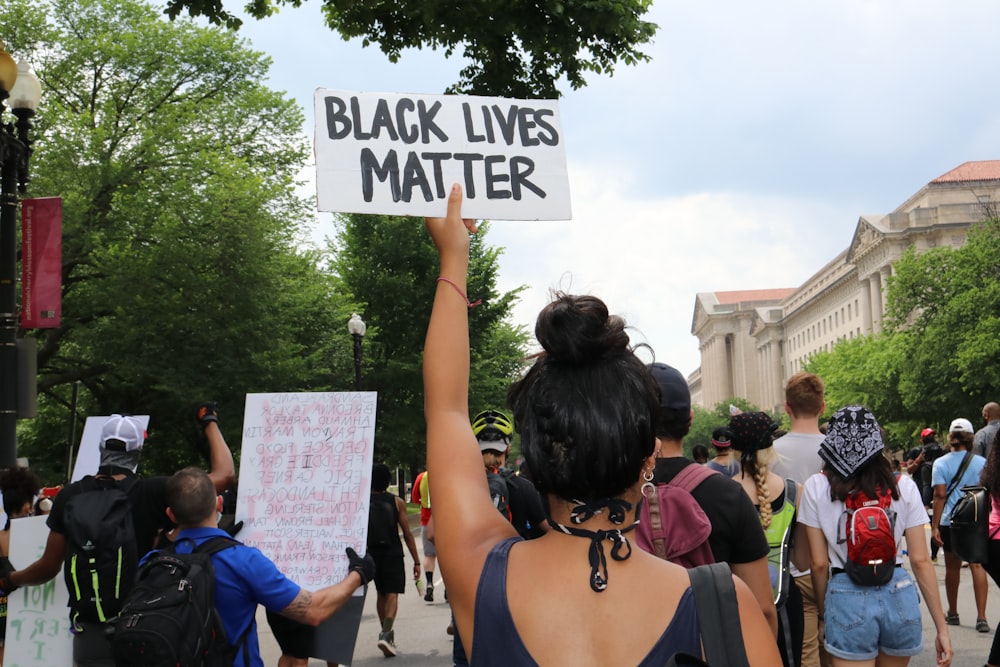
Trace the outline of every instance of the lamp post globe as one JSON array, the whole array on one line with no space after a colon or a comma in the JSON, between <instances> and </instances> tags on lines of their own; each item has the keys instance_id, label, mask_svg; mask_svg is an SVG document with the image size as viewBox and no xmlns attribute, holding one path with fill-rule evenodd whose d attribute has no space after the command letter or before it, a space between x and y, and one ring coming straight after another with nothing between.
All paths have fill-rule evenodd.
<instances>
[{"instance_id":1,"label":"lamp post globe","mask_svg":"<svg viewBox=\"0 0 1000 667\"><path fill-rule=\"evenodd\" d=\"M354 340L355 389L357 392L361 389L362 353L362 341L366 331L367 326L358 313L353 313L348 323L348 330Z\"/></svg>"}]
</instances>

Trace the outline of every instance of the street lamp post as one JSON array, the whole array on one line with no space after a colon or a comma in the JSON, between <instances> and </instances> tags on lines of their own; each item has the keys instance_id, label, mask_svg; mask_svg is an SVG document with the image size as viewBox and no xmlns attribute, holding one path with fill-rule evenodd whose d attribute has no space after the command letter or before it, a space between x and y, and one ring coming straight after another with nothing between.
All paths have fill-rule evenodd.
<instances>
[{"instance_id":1,"label":"street lamp post","mask_svg":"<svg viewBox=\"0 0 1000 667\"><path fill-rule=\"evenodd\" d=\"M28 164L32 151L29 133L41 96L41 86L29 63L23 60L17 65L0 42L0 98L10 109L17 121L0 125L0 467L10 467L16 464L16 435L18 376L17 341L18 320L17 307L17 228L19 193L23 193L29 180Z\"/></svg>"},{"instance_id":2,"label":"street lamp post","mask_svg":"<svg viewBox=\"0 0 1000 667\"><path fill-rule=\"evenodd\" d=\"M354 340L355 389L356 391L360 391L361 387L362 354L362 342L367 326L358 313L353 313L348 323L348 329Z\"/></svg>"}]
</instances>

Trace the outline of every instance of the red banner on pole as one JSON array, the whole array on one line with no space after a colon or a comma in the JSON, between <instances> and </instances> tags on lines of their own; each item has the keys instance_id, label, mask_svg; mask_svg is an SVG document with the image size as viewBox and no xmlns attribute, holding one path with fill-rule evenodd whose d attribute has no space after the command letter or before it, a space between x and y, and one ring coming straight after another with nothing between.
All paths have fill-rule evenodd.
<instances>
[{"instance_id":1,"label":"red banner on pole","mask_svg":"<svg viewBox=\"0 0 1000 667\"><path fill-rule=\"evenodd\" d=\"M62 218L61 197L24 199L21 204L22 242L21 266L22 270L22 294L21 327L26 328L54 328L60 326L61 310L61 292Z\"/></svg>"}]
</instances>

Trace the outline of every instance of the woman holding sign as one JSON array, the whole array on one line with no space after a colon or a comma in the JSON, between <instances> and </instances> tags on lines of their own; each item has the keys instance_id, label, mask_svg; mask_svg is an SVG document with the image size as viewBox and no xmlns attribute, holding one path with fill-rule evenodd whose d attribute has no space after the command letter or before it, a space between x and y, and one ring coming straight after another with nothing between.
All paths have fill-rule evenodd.
<instances>
[{"instance_id":1,"label":"woman holding sign","mask_svg":"<svg viewBox=\"0 0 1000 667\"><path fill-rule=\"evenodd\" d=\"M509 394L529 475L546 501L551 532L536 540L522 541L512 526L493 506L468 412L469 353L468 316L473 305L466 294L470 232L476 232L473 221L461 218L462 191L456 184L450 193L447 218L428 218L426 224L440 255L440 273L425 345L424 376L429 472L433 487L437 550L458 629L472 665L663 665L678 652L701 656L701 630L687 571L635 548L630 544L644 477L655 464L654 416L657 406L656 386L645 364L632 353L624 324L596 297L561 295L540 313L535 332L544 350ZM772 667L780 662L774 640L754 597L742 582L735 581L739 620L750 665Z\"/></svg>"}]
</instances>

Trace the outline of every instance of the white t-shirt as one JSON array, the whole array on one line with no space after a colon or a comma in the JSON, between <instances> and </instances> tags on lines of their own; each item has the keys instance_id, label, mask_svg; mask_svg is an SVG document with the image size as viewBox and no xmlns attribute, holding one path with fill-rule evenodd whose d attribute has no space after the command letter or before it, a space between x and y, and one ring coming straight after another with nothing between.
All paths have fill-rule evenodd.
<instances>
[{"instance_id":1,"label":"white t-shirt","mask_svg":"<svg viewBox=\"0 0 1000 667\"><path fill-rule=\"evenodd\" d=\"M820 445L826 437L821 434L811 434L791 432L775 440L773 446L778 456L777 461L770 466L771 470L783 478L790 478L802 484L812 475L822 470L824 463L818 454Z\"/></svg>"},{"instance_id":2,"label":"white t-shirt","mask_svg":"<svg viewBox=\"0 0 1000 667\"><path fill-rule=\"evenodd\" d=\"M798 520L807 526L822 529L828 545L828 556L831 567L843 568L847 559L847 545L843 540L845 503L841 501L832 501L830 497L830 486L826 475L819 473L809 478L804 485L803 494ZM928 524L928 517L920 496L918 488L911 478L901 476L897 481L900 498L892 501L891 507L897 514L894 530L897 548L896 563L902 563L901 543L903 534L907 528Z\"/></svg>"}]
</instances>

